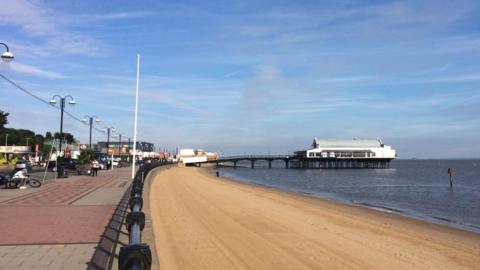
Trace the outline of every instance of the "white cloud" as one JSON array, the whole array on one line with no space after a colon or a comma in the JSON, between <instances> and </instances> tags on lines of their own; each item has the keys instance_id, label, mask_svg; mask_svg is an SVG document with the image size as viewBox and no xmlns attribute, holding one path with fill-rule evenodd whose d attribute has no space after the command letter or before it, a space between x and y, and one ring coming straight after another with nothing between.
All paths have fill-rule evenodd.
<instances>
[{"instance_id":1,"label":"white cloud","mask_svg":"<svg viewBox=\"0 0 480 270\"><path fill-rule=\"evenodd\" d=\"M325 84L332 83L350 83L367 82L376 80L379 78L376 76L367 75L363 76L357 76L350 76L338 77L320 78L316 80L317 82L322 83L327 83Z\"/></svg>"},{"instance_id":2,"label":"white cloud","mask_svg":"<svg viewBox=\"0 0 480 270\"><path fill-rule=\"evenodd\" d=\"M56 55L64 53L71 54L93 54L98 50L99 46L93 39L86 35L70 29L72 26L93 24L102 21L107 21L131 18L141 16L145 16L146 13L136 12L128 12L97 14L83 14L74 16L46 8L42 1L15 0L17 1L0 0L0 4L3 8L0 9L0 26L4 26L12 28L18 28L25 34L39 39L33 44L28 44L24 41L10 41L17 47L34 54L43 56L48 55Z\"/></svg>"},{"instance_id":3,"label":"white cloud","mask_svg":"<svg viewBox=\"0 0 480 270\"><path fill-rule=\"evenodd\" d=\"M78 54L86 53L90 54L96 46L93 46L93 40L86 36L67 29L66 21L62 19L62 15L52 10L46 8L38 1L28 1L24 0L14 1L0 0L0 6L5 7L0 9L0 26L4 26L12 28L18 28L27 35L39 39L33 44L25 44L25 42L13 41L20 44L18 45L25 48L29 48L30 55L37 52L41 55L68 53Z\"/></svg>"},{"instance_id":4,"label":"white cloud","mask_svg":"<svg viewBox=\"0 0 480 270\"><path fill-rule=\"evenodd\" d=\"M52 17L48 13L45 9L41 7L35 2L23 0L12 1L6 0L0 0L0 6L2 7L0 10L0 25L20 27L25 32L35 35L47 35L47 33L56 32L57 28Z\"/></svg>"},{"instance_id":5,"label":"white cloud","mask_svg":"<svg viewBox=\"0 0 480 270\"><path fill-rule=\"evenodd\" d=\"M46 70L33 66L19 63L16 61L8 64L7 67L8 68L16 72L33 75L35 76L42 77L50 79L62 79L67 77L63 75L63 74L51 71Z\"/></svg>"},{"instance_id":6,"label":"white cloud","mask_svg":"<svg viewBox=\"0 0 480 270\"><path fill-rule=\"evenodd\" d=\"M279 78L280 74L280 70L276 67L271 65L262 65L258 67L257 68L257 75L256 73L257 79L258 81L263 82L273 81Z\"/></svg>"}]
</instances>

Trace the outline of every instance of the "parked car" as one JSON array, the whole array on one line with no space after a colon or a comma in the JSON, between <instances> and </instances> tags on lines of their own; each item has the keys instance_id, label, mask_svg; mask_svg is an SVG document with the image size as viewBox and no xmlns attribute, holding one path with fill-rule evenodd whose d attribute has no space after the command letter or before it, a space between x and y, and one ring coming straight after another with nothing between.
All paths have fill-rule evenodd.
<instances>
[{"instance_id":1,"label":"parked car","mask_svg":"<svg viewBox=\"0 0 480 270\"><path fill-rule=\"evenodd\" d=\"M100 152L96 152L94 155L95 159L99 162L100 168L100 170L105 170L107 167L108 160L109 158L108 154Z\"/></svg>"},{"instance_id":2,"label":"parked car","mask_svg":"<svg viewBox=\"0 0 480 270\"><path fill-rule=\"evenodd\" d=\"M75 159L70 159L64 158L63 161L63 166L64 166L66 170L70 170L75 171L77 170L77 160ZM47 168L51 171L56 172L57 170L57 165L55 160L52 160L48 162Z\"/></svg>"},{"instance_id":3,"label":"parked car","mask_svg":"<svg viewBox=\"0 0 480 270\"><path fill-rule=\"evenodd\" d=\"M32 171L32 165L30 161L26 160L21 160L16 162L15 167L17 169L26 169L28 173Z\"/></svg>"}]
</instances>

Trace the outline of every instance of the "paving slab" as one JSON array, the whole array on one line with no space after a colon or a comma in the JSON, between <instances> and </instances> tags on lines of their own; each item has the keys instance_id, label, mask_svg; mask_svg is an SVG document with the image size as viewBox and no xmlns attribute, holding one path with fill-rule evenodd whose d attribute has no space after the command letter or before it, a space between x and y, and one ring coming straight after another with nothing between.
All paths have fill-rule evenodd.
<instances>
[{"instance_id":1,"label":"paving slab","mask_svg":"<svg viewBox=\"0 0 480 270\"><path fill-rule=\"evenodd\" d=\"M38 189L31 188L23 190L15 189L10 190L0 189L0 228L9 228L3 231L8 233L0 233L0 270L5 269L82 269L91 268L94 253L99 249L99 245L112 221L119 218L122 223L124 210L118 209L119 202L130 185L130 169L124 168L112 171L100 171L98 177L84 176L71 176L65 179L48 180ZM104 269L105 265L99 264L94 269Z\"/></svg>"},{"instance_id":2,"label":"paving slab","mask_svg":"<svg viewBox=\"0 0 480 270\"><path fill-rule=\"evenodd\" d=\"M118 188L99 188L91 193L76 201L71 205L115 205L119 203L120 199L125 192L126 188L122 187ZM127 183L125 181L125 186Z\"/></svg>"},{"instance_id":3,"label":"paving slab","mask_svg":"<svg viewBox=\"0 0 480 270\"><path fill-rule=\"evenodd\" d=\"M10 245L15 244L19 245L32 244L49 244L72 243L96 243L103 231L105 226L108 222L115 207L110 205L103 206L29 206L5 205L0 208L0 228L12 228L0 237L0 245Z\"/></svg>"},{"instance_id":4,"label":"paving slab","mask_svg":"<svg viewBox=\"0 0 480 270\"><path fill-rule=\"evenodd\" d=\"M85 269L88 263L96 245L96 244L87 244L51 245L38 245L4 246L0 246L0 270L13 269Z\"/></svg>"}]
</instances>

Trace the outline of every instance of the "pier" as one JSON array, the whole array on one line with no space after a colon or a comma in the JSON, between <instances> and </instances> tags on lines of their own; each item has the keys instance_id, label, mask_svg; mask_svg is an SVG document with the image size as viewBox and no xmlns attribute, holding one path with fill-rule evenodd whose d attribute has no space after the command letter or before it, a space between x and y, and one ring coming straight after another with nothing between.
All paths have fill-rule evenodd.
<instances>
[{"instance_id":1,"label":"pier","mask_svg":"<svg viewBox=\"0 0 480 270\"><path fill-rule=\"evenodd\" d=\"M272 168L272 161L284 161L284 168L301 169L382 169L389 168L389 164L392 159L388 158L309 158L293 155L294 156L286 155L243 155L239 156L223 157L216 160L207 161L207 163L214 163L218 166L226 163L233 164L233 168L237 168L239 162L244 161L250 162L250 168L255 169L255 162L260 161L266 161L268 164L268 168Z\"/></svg>"}]
</instances>

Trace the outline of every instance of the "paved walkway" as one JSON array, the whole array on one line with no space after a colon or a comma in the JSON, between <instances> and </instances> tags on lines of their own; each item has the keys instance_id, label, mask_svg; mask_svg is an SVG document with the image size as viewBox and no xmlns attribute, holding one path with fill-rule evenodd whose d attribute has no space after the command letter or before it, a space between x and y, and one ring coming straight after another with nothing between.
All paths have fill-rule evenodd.
<instances>
[{"instance_id":1,"label":"paved walkway","mask_svg":"<svg viewBox=\"0 0 480 270\"><path fill-rule=\"evenodd\" d=\"M130 169L123 168L110 171L100 171L98 177L82 176L72 176L67 179L48 181L38 189L30 188L24 190L14 189L10 190L0 189L0 227L2 231L0 235L0 269L84 269L89 268L102 269L101 263L92 267L91 261L98 252L97 248L115 215L122 211L117 207L130 182ZM122 221L123 217L118 220Z\"/></svg>"}]
</instances>

